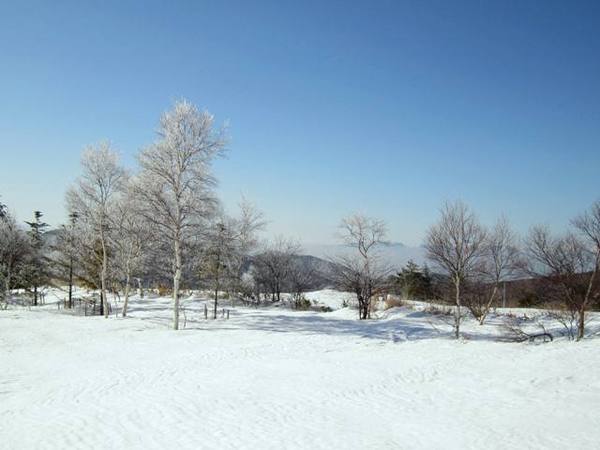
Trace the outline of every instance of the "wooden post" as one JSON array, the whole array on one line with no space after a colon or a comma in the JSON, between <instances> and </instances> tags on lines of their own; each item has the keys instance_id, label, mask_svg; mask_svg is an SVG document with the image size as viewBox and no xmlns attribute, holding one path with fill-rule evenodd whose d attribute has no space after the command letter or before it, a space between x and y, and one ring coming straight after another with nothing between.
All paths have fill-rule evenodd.
<instances>
[{"instance_id":1,"label":"wooden post","mask_svg":"<svg viewBox=\"0 0 600 450\"><path fill-rule=\"evenodd\" d=\"M204 305L204 315L206 321L208 318L208 309L206 303Z\"/></svg>"},{"instance_id":2,"label":"wooden post","mask_svg":"<svg viewBox=\"0 0 600 450\"><path fill-rule=\"evenodd\" d=\"M229 311L229 310L227 310L227 320L229 320L229 314L230 316Z\"/></svg>"}]
</instances>

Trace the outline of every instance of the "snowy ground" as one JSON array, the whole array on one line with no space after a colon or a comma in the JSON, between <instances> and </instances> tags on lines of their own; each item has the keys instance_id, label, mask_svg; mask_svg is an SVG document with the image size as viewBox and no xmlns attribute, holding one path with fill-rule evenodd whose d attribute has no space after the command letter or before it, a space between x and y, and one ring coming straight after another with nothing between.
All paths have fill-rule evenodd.
<instances>
[{"instance_id":1,"label":"snowy ground","mask_svg":"<svg viewBox=\"0 0 600 450\"><path fill-rule=\"evenodd\" d=\"M185 301L187 328L176 333L168 328L171 315L168 299L133 299L129 319L71 316L60 312L51 304L33 310L15 308L0 313L0 449L81 448L333 449L434 448L472 449L545 448L597 448L600 437L600 339L589 339L578 344L559 339L547 344L523 344L495 342L499 332L498 317L482 328L470 321L465 327L467 340L453 342L443 321L416 308L398 308L383 313L380 320L357 322L354 311L342 309L332 312L294 312L284 308L233 308L229 320L204 321L204 302L191 297ZM344 295L330 291L311 294L311 298L339 308ZM599 318L592 319L591 328L600 326Z\"/></svg>"}]
</instances>

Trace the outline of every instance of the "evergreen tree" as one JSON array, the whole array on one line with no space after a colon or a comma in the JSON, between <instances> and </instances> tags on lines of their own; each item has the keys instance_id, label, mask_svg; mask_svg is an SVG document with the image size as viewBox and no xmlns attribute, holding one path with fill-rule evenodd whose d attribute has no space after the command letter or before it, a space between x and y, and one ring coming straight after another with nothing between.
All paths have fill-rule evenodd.
<instances>
[{"instance_id":1,"label":"evergreen tree","mask_svg":"<svg viewBox=\"0 0 600 450\"><path fill-rule=\"evenodd\" d=\"M38 305L39 287L45 283L48 279L47 262L43 253L44 241L43 237L49 225L41 220L43 216L42 212L38 211L34 211L34 220L31 222L25 222L30 228L28 234L31 244L31 258L27 272L27 284L33 288L33 305Z\"/></svg>"},{"instance_id":2,"label":"evergreen tree","mask_svg":"<svg viewBox=\"0 0 600 450\"><path fill-rule=\"evenodd\" d=\"M412 260L409 260L405 266L396 276L396 282L399 286L405 299L425 300L431 297L432 293L432 282L430 273L428 268L425 264L422 268Z\"/></svg>"}]
</instances>

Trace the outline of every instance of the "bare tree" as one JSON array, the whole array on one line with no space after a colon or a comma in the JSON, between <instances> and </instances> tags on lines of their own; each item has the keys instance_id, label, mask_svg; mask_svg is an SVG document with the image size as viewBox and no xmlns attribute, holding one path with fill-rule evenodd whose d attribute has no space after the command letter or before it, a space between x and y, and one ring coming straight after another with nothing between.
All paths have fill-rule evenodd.
<instances>
[{"instance_id":1,"label":"bare tree","mask_svg":"<svg viewBox=\"0 0 600 450\"><path fill-rule=\"evenodd\" d=\"M480 224L477 218L464 203L458 201L454 203L446 203L441 210L441 217L437 224L430 227L426 235L425 244L428 259L446 272L451 279L454 289L455 314L454 319L455 338L460 338L461 308L461 288L464 282L473 276L477 269L481 258L485 252L486 231Z\"/></svg>"},{"instance_id":2,"label":"bare tree","mask_svg":"<svg viewBox=\"0 0 600 450\"><path fill-rule=\"evenodd\" d=\"M316 277L316 273L315 268L305 264L304 259L296 258L291 265L288 276L288 284L292 299L294 308L300 309L304 300L304 295L313 284Z\"/></svg>"},{"instance_id":3,"label":"bare tree","mask_svg":"<svg viewBox=\"0 0 600 450\"><path fill-rule=\"evenodd\" d=\"M185 247L198 235L198 230L213 213L217 202L213 191L216 181L211 172L211 164L214 158L223 152L225 144L224 131L214 131L214 117L206 111L200 112L195 106L184 100L176 103L173 108L161 116L157 142L141 151L137 156L142 170L136 185L136 191L144 206L142 210L145 218L156 227L160 234L172 249L173 285L174 310L173 315L173 326L176 331L179 327L179 298Z\"/></svg>"},{"instance_id":4,"label":"bare tree","mask_svg":"<svg viewBox=\"0 0 600 450\"><path fill-rule=\"evenodd\" d=\"M475 272L474 279L467 290L466 303L470 311L482 326L499 293L501 285L515 276L522 264L516 236L505 218L500 218L488 234L484 244L483 256Z\"/></svg>"},{"instance_id":5,"label":"bare tree","mask_svg":"<svg viewBox=\"0 0 600 450\"><path fill-rule=\"evenodd\" d=\"M267 244L262 252L256 256L255 260L261 280L270 290L272 301L280 301L283 290L287 284L289 275L293 265L294 260L300 251L300 245L294 240L278 236L272 242Z\"/></svg>"},{"instance_id":6,"label":"bare tree","mask_svg":"<svg viewBox=\"0 0 600 450\"><path fill-rule=\"evenodd\" d=\"M333 274L334 280L340 289L354 293L357 298L360 320L370 318L372 299L383 291L387 285L387 280L392 271L383 259L379 251L380 246L384 244L387 231L386 226L383 221L358 214L354 214L343 219L339 227L339 234L341 241L351 249L351 253L338 256L332 259Z\"/></svg>"},{"instance_id":7,"label":"bare tree","mask_svg":"<svg viewBox=\"0 0 600 450\"><path fill-rule=\"evenodd\" d=\"M600 282L598 273L600 272L600 199L592 204L589 210L584 213L573 220L573 225L579 233L587 250L591 256L592 263L590 265L590 269L587 288L585 296L586 308L593 301L600 301Z\"/></svg>"},{"instance_id":8,"label":"bare tree","mask_svg":"<svg viewBox=\"0 0 600 450\"><path fill-rule=\"evenodd\" d=\"M575 318L577 323L577 340L583 339L585 331L586 312L598 287L596 276L598 269L598 253L592 252L583 239L572 233L568 233L560 237L553 237L547 227L537 226L530 231L527 244L530 261L529 269L531 273L544 279L547 285L544 292L547 301L563 304L564 311L556 314L564 318L568 317L570 324ZM582 215L576 222L581 226L580 230L585 229L586 217L590 219L591 215Z\"/></svg>"},{"instance_id":9,"label":"bare tree","mask_svg":"<svg viewBox=\"0 0 600 450\"><path fill-rule=\"evenodd\" d=\"M108 317L107 283L110 223L110 214L119 194L122 190L127 178L126 172L119 164L117 154L108 142L103 142L95 146L90 146L84 151L81 163L83 172L74 185L67 192L66 198L69 210L77 212L83 221L88 224L100 244L101 252L100 277L101 305L104 316Z\"/></svg>"}]
</instances>

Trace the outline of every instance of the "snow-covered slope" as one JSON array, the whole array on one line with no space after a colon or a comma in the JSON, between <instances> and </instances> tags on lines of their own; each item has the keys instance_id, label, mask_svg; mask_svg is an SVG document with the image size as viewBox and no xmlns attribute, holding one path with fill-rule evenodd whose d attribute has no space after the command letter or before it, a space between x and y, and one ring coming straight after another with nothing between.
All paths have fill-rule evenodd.
<instances>
[{"instance_id":1,"label":"snow-covered slope","mask_svg":"<svg viewBox=\"0 0 600 450\"><path fill-rule=\"evenodd\" d=\"M497 327L466 324L468 341L452 341L441 321L417 309L399 308L383 313L381 320L365 322L354 321L355 312L343 308L331 313L295 312L282 308L233 308L229 320L203 320L204 302L192 296L185 301L186 329L176 332L167 329L171 315L168 299L133 299L130 318L76 317L58 313L54 304L35 310L16 309L0 312L0 449L112 448L303 449L437 449L534 449L595 448L600 440L600 353L597 338L575 344L562 339L545 345L501 343L493 341ZM331 292L309 294L325 303L341 303L343 294Z\"/></svg>"}]
</instances>

